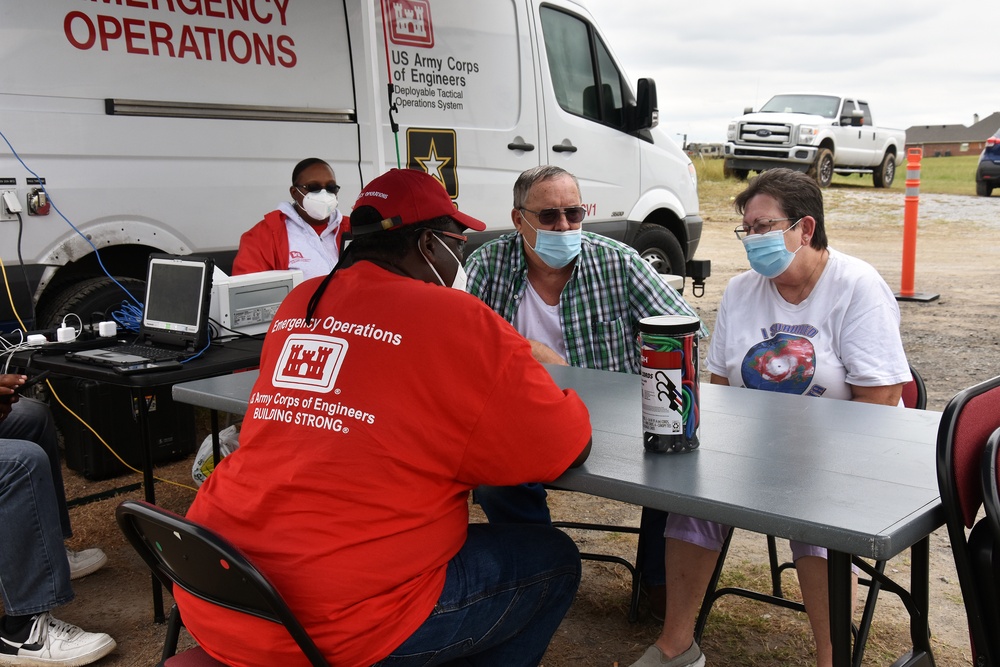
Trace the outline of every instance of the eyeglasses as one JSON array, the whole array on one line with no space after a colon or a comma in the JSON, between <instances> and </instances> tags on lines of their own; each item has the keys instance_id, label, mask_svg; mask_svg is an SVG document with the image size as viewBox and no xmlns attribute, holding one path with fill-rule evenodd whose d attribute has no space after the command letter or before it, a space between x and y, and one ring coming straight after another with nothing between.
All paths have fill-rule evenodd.
<instances>
[{"instance_id":1,"label":"eyeglasses","mask_svg":"<svg viewBox=\"0 0 1000 667\"><path fill-rule=\"evenodd\" d=\"M751 225L744 224L738 227L736 227L734 231L738 239L742 241L745 236L752 234L764 234L770 232L775 224L779 222L793 220L793 218L763 219L756 219ZM792 225L788 228L790 229L795 226Z\"/></svg>"},{"instance_id":2,"label":"eyeglasses","mask_svg":"<svg viewBox=\"0 0 1000 667\"><path fill-rule=\"evenodd\" d=\"M330 182L325 185L317 183L310 183L302 185L296 185L295 187L306 190L309 193L316 193L324 189L331 194L337 195L341 189L341 187L335 183Z\"/></svg>"},{"instance_id":3,"label":"eyeglasses","mask_svg":"<svg viewBox=\"0 0 1000 667\"><path fill-rule=\"evenodd\" d=\"M537 211L530 210L522 207L520 210L536 215L540 224L548 226L557 224L564 215L569 224L579 224L584 220L586 213L586 209L582 206L571 206L573 207L553 208L548 208Z\"/></svg>"},{"instance_id":4,"label":"eyeglasses","mask_svg":"<svg viewBox=\"0 0 1000 667\"><path fill-rule=\"evenodd\" d=\"M432 234L443 236L457 240L457 248L460 254L464 254L464 248L468 240L466 235L459 234L437 229L421 228L421 231L425 229L431 231Z\"/></svg>"}]
</instances>

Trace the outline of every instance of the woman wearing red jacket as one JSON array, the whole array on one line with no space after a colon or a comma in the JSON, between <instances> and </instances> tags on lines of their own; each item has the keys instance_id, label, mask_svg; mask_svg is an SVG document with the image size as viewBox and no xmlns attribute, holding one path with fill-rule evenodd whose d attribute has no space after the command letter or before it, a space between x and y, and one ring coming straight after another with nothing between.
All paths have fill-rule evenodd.
<instances>
[{"instance_id":1,"label":"woman wearing red jacket","mask_svg":"<svg viewBox=\"0 0 1000 667\"><path fill-rule=\"evenodd\" d=\"M332 169L328 163L318 158L307 158L297 164L292 173L292 184L289 190L293 202L282 202L260 222L242 235L232 271L234 275L270 270L302 269L304 279L328 274L337 263L343 246L344 233L349 232L349 219L337 209L339 187Z\"/></svg>"}]
</instances>

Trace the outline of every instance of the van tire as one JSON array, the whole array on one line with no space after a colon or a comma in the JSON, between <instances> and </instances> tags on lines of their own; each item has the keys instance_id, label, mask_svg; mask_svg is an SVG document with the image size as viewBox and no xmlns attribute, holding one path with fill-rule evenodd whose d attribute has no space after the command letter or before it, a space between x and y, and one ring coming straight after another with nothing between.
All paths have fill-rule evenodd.
<instances>
[{"instance_id":1,"label":"van tire","mask_svg":"<svg viewBox=\"0 0 1000 667\"><path fill-rule=\"evenodd\" d=\"M976 192L978 196L983 196L987 197L991 196L992 191L993 187L985 182L983 181L976 181Z\"/></svg>"},{"instance_id":2,"label":"van tire","mask_svg":"<svg viewBox=\"0 0 1000 667\"><path fill-rule=\"evenodd\" d=\"M685 267L684 254L680 243L672 233L662 226L652 223L643 223L636 234L632 244L642 258L661 274L685 275Z\"/></svg>"},{"instance_id":3,"label":"van tire","mask_svg":"<svg viewBox=\"0 0 1000 667\"><path fill-rule=\"evenodd\" d=\"M809 170L808 175L812 176L821 188L826 188L831 184L834 172L834 159L833 152L827 148L821 148L818 152L816 160Z\"/></svg>"},{"instance_id":4,"label":"van tire","mask_svg":"<svg viewBox=\"0 0 1000 667\"><path fill-rule=\"evenodd\" d=\"M121 307L122 302L129 298L109 277L97 277L66 285L52 298L38 316L38 320L43 328L60 327L64 317L71 312L77 314L85 325L89 325L96 313L100 313L101 321L113 319L111 313ZM117 277L118 282L127 289L139 300L145 297L145 281L127 277ZM66 324L74 327L79 324L71 317Z\"/></svg>"},{"instance_id":5,"label":"van tire","mask_svg":"<svg viewBox=\"0 0 1000 667\"><path fill-rule=\"evenodd\" d=\"M895 173L895 156L890 152L886 152L880 165L873 173L873 183L876 188L889 188L893 184Z\"/></svg>"}]
</instances>

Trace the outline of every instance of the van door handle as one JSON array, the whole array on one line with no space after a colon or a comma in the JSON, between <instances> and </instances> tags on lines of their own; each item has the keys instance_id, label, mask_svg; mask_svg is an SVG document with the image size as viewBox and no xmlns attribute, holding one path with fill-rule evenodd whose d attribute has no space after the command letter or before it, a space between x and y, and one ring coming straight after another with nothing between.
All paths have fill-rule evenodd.
<instances>
[{"instance_id":1,"label":"van door handle","mask_svg":"<svg viewBox=\"0 0 1000 667\"><path fill-rule=\"evenodd\" d=\"M571 145L557 144L552 147L553 151L558 153L565 152L575 152L578 150L577 147Z\"/></svg>"},{"instance_id":2,"label":"van door handle","mask_svg":"<svg viewBox=\"0 0 1000 667\"><path fill-rule=\"evenodd\" d=\"M533 151L535 147L533 144L527 143L523 143L513 142L506 145L509 150Z\"/></svg>"}]
</instances>

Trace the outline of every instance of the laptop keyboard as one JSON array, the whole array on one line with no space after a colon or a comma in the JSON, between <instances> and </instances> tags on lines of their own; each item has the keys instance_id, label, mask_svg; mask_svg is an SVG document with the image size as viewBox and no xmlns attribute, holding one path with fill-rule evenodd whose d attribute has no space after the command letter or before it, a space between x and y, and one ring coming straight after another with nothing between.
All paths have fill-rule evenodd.
<instances>
[{"instance_id":1,"label":"laptop keyboard","mask_svg":"<svg viewBox=\"0 0 1000 667\"><path fill-rule=\"evenodd\" d=\"M144 357L155 360L176 359L182 355L178 351L161 348L157 348L140 344L129 344L115 347L115 352L119 352Z\"/></svg>"}]
</instances>

